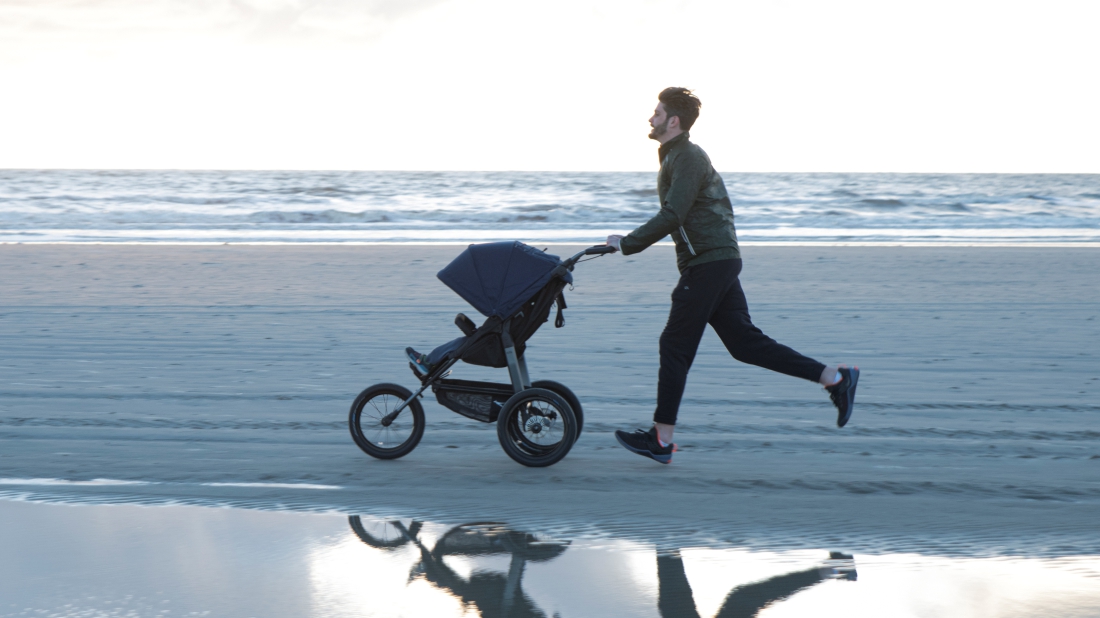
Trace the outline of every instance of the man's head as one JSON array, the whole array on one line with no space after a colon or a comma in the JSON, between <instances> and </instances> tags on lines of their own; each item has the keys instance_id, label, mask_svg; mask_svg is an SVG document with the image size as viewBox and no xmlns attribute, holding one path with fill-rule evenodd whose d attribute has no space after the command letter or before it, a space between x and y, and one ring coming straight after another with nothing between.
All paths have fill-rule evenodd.
<instances>
[{"instance_id":1,"label":"man's head","mask_svg":"<svg viewBox=\"0 0 1100 618\"><path fill-rule=\"evenodd\" d=\"M701 102L689 89L678 87L670 87L662 91L658 96L659 102L650 121L652 129L648 137L663 143L690 129L699 115Z\"/></svg>"}]
</instances>

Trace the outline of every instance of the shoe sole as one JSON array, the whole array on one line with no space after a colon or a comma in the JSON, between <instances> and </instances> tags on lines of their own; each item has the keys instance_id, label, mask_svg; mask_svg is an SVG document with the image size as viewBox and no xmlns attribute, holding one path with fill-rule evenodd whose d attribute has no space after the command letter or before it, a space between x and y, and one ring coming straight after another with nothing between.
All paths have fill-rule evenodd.
<instances>
[{"instance_id":1,"label":"shoe sole","mask_svg":"<svg viewBox=\"0 0 1100 618\"><path fill-rule=\"evenodd\" d=\"M860 372L857 366L848 370L852 384L845 392L846 402L846 413L838 419L837 425L842 428L847 424L851 417L853 412L855 395Z\"/></svg>"},{"instance_id":2,"label":"shoe sole","mask_svg":"<svg viewBox=\"0 0 1100 618\"><path fill-rule=\"evenodd\" d=\"M616 433L615 436L620 445L621 445L628 450L637 454L648 457L662 464L669 464L672 458L672 454L664 455L655 454L647 449L639 449L628 444Z\"/></svg>"}]
</instances>

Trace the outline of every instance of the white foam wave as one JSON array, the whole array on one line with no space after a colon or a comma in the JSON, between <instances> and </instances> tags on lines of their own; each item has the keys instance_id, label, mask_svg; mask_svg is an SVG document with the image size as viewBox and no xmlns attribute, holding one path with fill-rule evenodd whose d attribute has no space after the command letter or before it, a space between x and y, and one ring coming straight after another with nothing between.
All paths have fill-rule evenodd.
<instances>
[{"instance_id":1,"label":"white foam wave","mask_svg":"<svg viewBox=\"0 0 1100 618\"><path fill-rule=\"evenodd\" d=\"M157 485L166 484L161 482L111 479L101 478L82 481L51 478L0 478L0 485L35 486L134 486ZM212 487L272 488L285 489L337 490L343 489L341 486L317 484L297 483L233 482L210 482L206 483L197 483L197 485ZM172 485L187 485L191 483L168 483Z\"/></svg>"},{"instance_id":2,"label":"white foam wave","mask_svg":"<svg viewBox=\"0 0 1100 618\"><path fill-rule=\"evenodd\" d=\"M78 481L50 478L0 478L0 485L46 486L122 486L147 485L156 484L156 482L110 479L101 478L85 481Z\"/></svg>"},{"instance_id":3,"label":"white foam wave","mask_svg":"<svg viewBox=\"0 0 1100 618\"><path fill-rule=\"evenodd\" d=\"M271 243L286 244L309 243L345 244L433 243L468 243L516 240L532 243L546 242L561 243L596 244L610 234L629 232L628 227L600 227L539 229L522 228L478 229L461 228L441 229L404 228L365 230L233 230L227 229L181 230L44 229L22 230L0 230L0 244L102 243L107 244L260 244ZM1026 244L1031 242L1100 243L1100 228L901 228L869 228L783 227L768 228L742 227L738 231L739 240L750 242L825 242L842 243L855 241L871 243L926 242L951 243L1003 243Z\"/></svg>"},{"instance_id":4,"label":"white foam wave","mask_svg":"<svg viewBox=\"0 0 1100 618\"><path fill-rule=\"evenodd\" d=\"M212 482L208 483L201 483L202 486L217 487L234 487L257 488L300 489L323 490L341 490L342 486L316 484L296 483L274 483L252 482Z\"/></svg>"}]
</instances>

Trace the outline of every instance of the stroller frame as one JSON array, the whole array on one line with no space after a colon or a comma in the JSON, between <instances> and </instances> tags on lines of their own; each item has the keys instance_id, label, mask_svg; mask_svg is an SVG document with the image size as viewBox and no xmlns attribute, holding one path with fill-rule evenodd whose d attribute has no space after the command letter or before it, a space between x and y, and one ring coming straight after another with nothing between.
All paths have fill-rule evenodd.
<instances>
[{"instance_id":1,"label":"stroller frame","mask_svg":"<svg viewBox=\"0 0 1100 618\"><path fill-rule=\"evenodd\" d=\"M394 384L377 385L364 391L352 406L350 422L353 439L366 453L379 458L398 458L412 450L421 437L415 431L407 448L394 447L393 453L368 448L358 424L357 410L365 406L360 402L374 390L389 386L388 394L402 395L400 403L379 419L381 426L388 427L411 407L414 423L419 419L419 432L423 430L423 414L418 400L430 387L440 404L463 416L486 423L498 422L498 436L507 454L522 465L537 466L552 465L566 454L580 434L583 424L583 412L576 396L564 385L550 381L532 381L525 357L526 341L515 342L513 327L519 328L521 337L527 338L547 320L553 303L559 308L555 326L561 327L564 323L562 311L565 307L562 291L575 265L585 256L600 256L617 251L613 247L600 245L588 248L563 261L554 270L554 277L521 306L520 310L504 319L493 315L467 336L461 345L425 374L410 362L409 366L421 385L413 392ZM522 421L527 424L529 415L560 417L569 435L561 441L568 443L553 452L533 445L509 431L500 415L503 410L513 415L516 407L521 408ZM508 370L510 383L447 379L455 366L465 355L478 354L489 360L473 364L500 367L502 363ZM549 406L549 415L540 413L541 406ZM503 360L495 355L497 350L503 351Z\"/></svg>"}]
</instances>

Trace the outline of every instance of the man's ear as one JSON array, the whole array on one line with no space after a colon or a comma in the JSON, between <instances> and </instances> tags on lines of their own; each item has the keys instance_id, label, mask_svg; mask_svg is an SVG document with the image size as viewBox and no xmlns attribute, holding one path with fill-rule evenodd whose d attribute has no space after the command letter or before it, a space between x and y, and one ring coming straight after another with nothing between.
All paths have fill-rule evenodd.
<instances>
[{"instance_id":1,"label":"man's ear","mask_svg":"<svg viewBox=\"0 0 1100 618\"><path fill-rule=\"evenodd\" d=\"M669 129L680 129L680 120L678 116L669 116L667 121L667 125Z\"/></svg>"}]
</instances>

